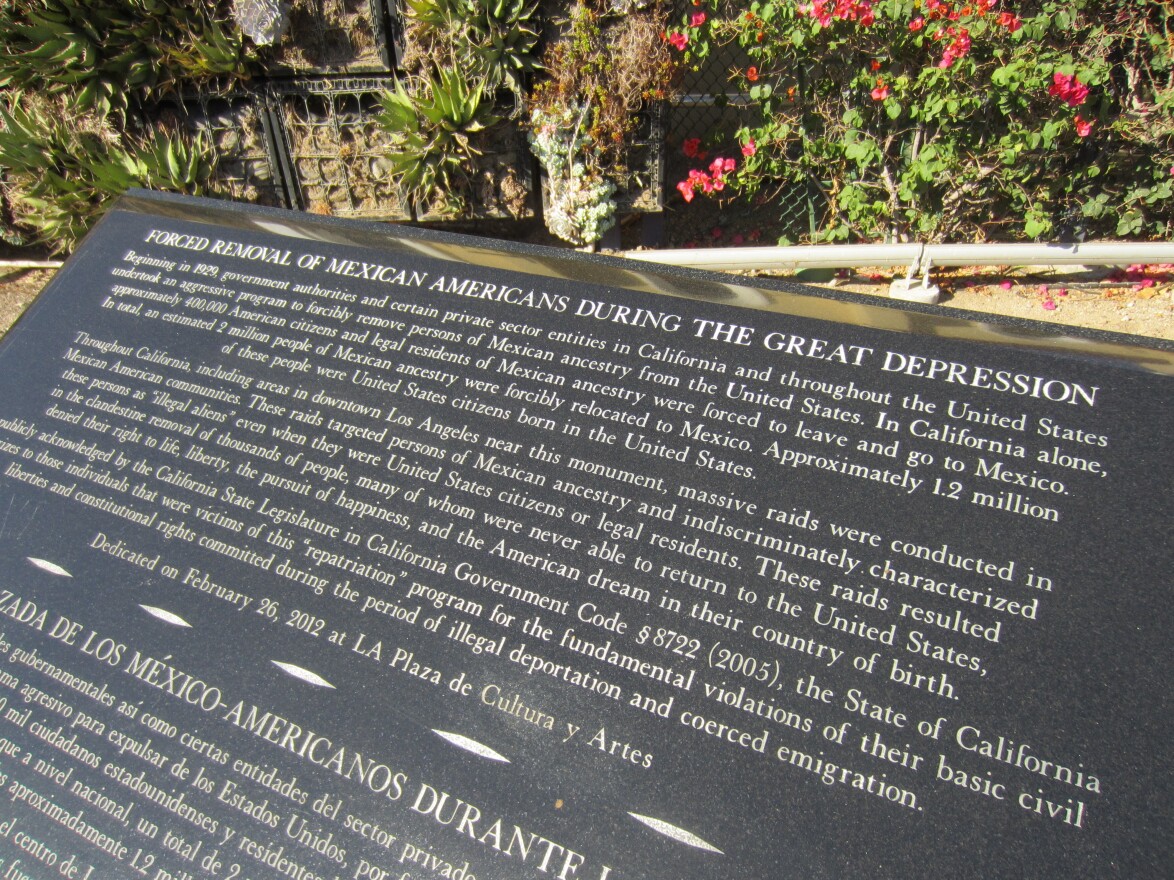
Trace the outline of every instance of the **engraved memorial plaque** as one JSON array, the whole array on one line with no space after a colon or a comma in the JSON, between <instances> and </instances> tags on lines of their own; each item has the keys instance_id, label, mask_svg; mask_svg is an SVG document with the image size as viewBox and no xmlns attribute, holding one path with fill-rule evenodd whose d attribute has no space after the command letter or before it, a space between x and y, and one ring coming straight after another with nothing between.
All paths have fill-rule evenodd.
<instances>
[{"instance_id":1,"label":"engraved memorial plaque","mask_svg":"<svg viewBox=\"0 0 1174 880\"><path fill-rule=\"evenodd\" d=\"M119 201L0 346L0 877L656 880L660 878L1137 878L1162 876L1170 867L1171 349L1166 343L877 303L776 282L665 269L564 252L141 193Z\"/></svg>"}]
</instances>

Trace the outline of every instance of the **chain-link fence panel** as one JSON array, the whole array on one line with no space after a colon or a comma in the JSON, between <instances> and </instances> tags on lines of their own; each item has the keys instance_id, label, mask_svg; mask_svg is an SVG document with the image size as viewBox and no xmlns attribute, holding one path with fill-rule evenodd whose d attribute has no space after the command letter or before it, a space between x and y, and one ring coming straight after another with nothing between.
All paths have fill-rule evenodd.
<instances>
[{"instance_id":1,"label":"chain-link fence panel","mask_svg":"<svg viewBox=\"0 0 1174 880\"><path fill-rule=\"evenodd\" d=\"M760 106L749 97L748 78L756 76L747 52L736 42L714 42L705 60L681 67L668 113L666 144L666 174L669 192L667 204L670 209L669 239L678 245L703 242L707 238L739 236L757 239L796 241L812 235L821 222L823 211L819 189L812 185L765 182L757 196L727 200L723 210L716 210L697 199L688 204L673 188L695 169L703 170L715 155L738 157L741 149L736 133L760 119ZM684 22L699 9L689 0L676 0L673 22ZM801 76L793 84L779 83L775 88L799 103Z\"/></svg>"}]
</instances>

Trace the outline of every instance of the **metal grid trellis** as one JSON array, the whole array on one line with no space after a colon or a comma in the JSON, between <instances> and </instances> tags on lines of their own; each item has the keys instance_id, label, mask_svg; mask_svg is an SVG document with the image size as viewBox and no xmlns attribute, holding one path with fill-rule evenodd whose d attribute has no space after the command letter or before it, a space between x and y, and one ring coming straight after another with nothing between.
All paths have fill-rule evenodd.
<instances>
[{"instance_id":1,"label":"metal grid trellis","mask_svg":"<svg viewBox=\"0 0 1174 880\"><path fill-rule=\"evenodd\" d=\"M649 102L640 113L637 121L636 132L630 145L629 176L625 185L618 194L617 203L622 212L659 212L663 207L665 164L664 160L666 113L663 102Z\"/></svg>"},{"instance_id":2,"label":"metal grid trellis","mask_svg":"<svg viewBox=\"0 0 1174 880\"><path fill-rule=\"evenodd\" d=\"M333 216L388 220L409 220L413 216L407 196L391 175L390 165L383 157L389 146L389 136L377 121L382 93L393 87L394 77L377 78L295 79L272 83L274 115L279 123L284 166L296 208Z\"/></svg>"},{"instance_id":3,"label":"metal grid trellis","mask_svg":"<svg viewBox=\"0 0 1174 880\"><path fill-rule=\"evenodd\" d=\"M265 95L257 92L238 91L226 94L202 92L166 98L149 109L149 125L177 129L202 138L211 150L216 170L210 183L212 194L272 207L289 207L291 202L281 171L276 141Z\"/></svg>"},{"instance_id":4,"label":"metal grid trellis","mask_svg":"<svg viewBox=\"0 0 1174 880\"><path fill-rule=\"evenodd\" d=\"M338 74L366 74L391 72L395 66L393 46L399 36L395 17L388 6L395 0L292 0L287 30L275 47L267 52L266 70L268 74L304 75L321 73Z\"/></svg>"}]
</instances>

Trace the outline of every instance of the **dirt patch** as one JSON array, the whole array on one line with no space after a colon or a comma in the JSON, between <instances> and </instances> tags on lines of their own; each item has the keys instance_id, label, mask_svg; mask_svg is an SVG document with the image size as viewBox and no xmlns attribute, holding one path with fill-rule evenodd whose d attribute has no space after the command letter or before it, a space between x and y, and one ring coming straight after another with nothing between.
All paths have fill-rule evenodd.
<instances>
[{"instance_id":1,"label":"dirt patch","mask_svg":"<svg viewBox=\"0 0 1174 880\"><path fill-rule=\"evenodd\" d=\"M56 273L51 270L0 269L0 335L7 331L33 301L44 286Z\"/></svg>"},{"instance_id":2,"label":"dirt patch","mask_svg":"<svg viewBox=\"0 0 1174 880\"><path fill-rule=\"evenodd\" d=\"M931 280L942 289L941 306L1085 328L1174 340L1174 278L1166 271L1080 271L1070 272L1023 269L1014 271L963 269L947 274L936 273ZM894 276L890 273L864 271L825 280L814 279L814 283L841 290L888 297L889 283Z\"/></svg>"}]
</instances>

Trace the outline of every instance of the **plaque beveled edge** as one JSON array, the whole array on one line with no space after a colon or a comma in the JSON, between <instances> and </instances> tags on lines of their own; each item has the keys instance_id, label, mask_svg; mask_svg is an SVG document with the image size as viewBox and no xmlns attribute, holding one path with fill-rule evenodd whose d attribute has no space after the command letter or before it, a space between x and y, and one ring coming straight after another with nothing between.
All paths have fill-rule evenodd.
<instances>
[{"instance_id":1,"label":"plaque beveled edge","mask_svg":"<svg viewBox=\"0 0 1174 880\"><path fill-rule=\"evenodd\" d=\"M443 261L677 297L871 329L1099 360L1163 375L1174 375L1174 341L906 302L878 304L874 297L801 284L781 279L736 276L498 239L488 239L433 229L322 216L222 200L135 189L120 197L106 213L124 211L248 230L333 245L377 248L390 253L408 253Z\"/></svg>"}]
</instances>

